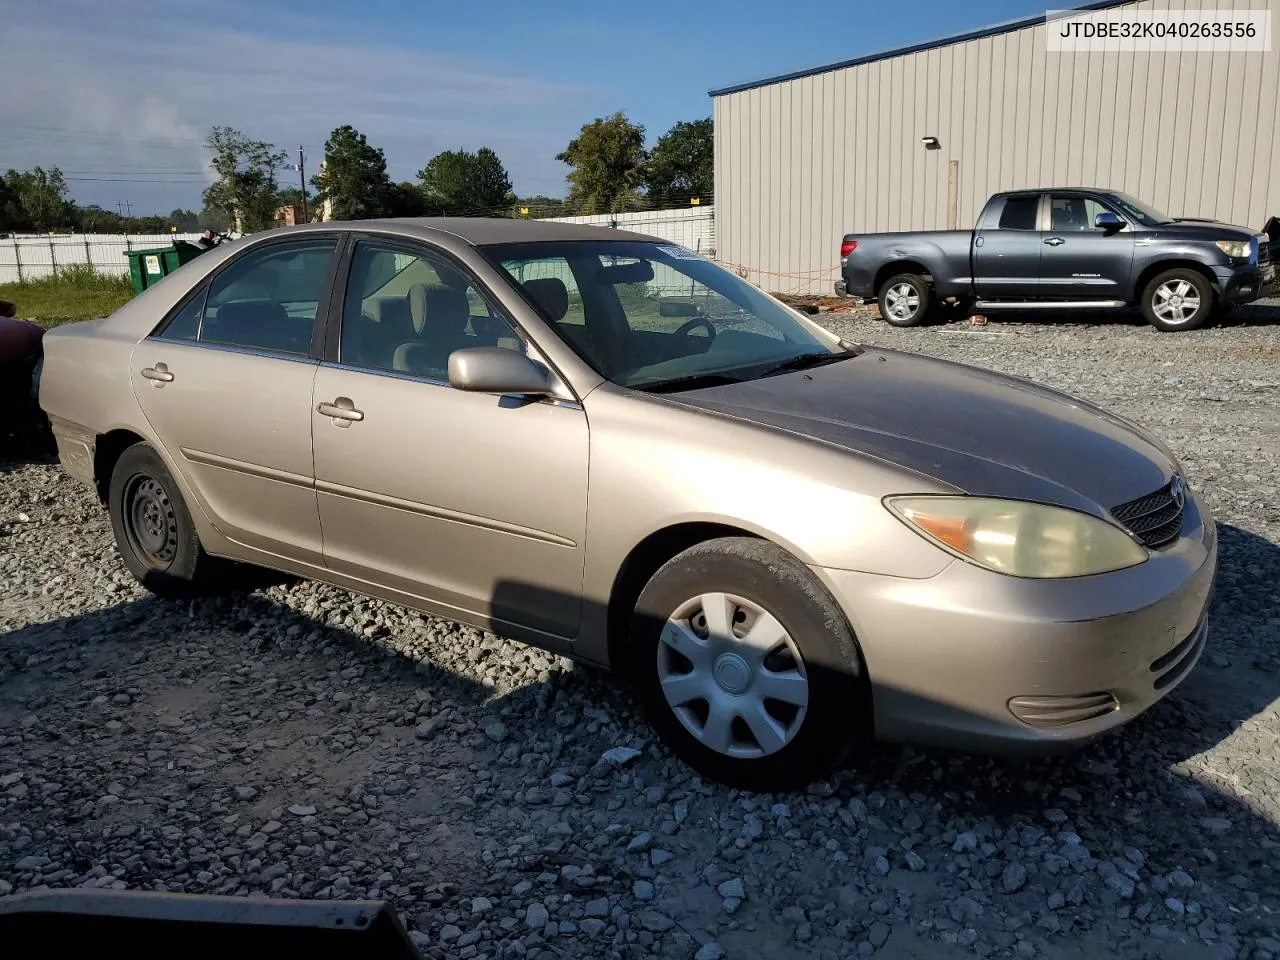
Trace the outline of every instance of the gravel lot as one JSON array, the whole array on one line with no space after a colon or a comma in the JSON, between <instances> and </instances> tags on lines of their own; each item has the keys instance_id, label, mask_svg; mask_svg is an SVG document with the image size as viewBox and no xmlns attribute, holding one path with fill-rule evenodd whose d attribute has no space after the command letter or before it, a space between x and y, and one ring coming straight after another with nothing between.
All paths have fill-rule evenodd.
<instances>
[{"instance_id":1,"label":"gravel lot","mask_svg":"<svg viewBox=\"0 0 1280 960\"><path fill-rule=\"evenodd\" d=\"M425 956L471 958L964 957L1280 958L1280 501L1280 314L1259 307L1214 330L1164 336L1136 323L1007 322L899 331L860 316L825 314L823 322L854 338L997 368L1082 394L1152 426L1179 454L1222 525L1222 564L1208 654L1179 691L1122 732L1068 758L1020 764L888 748L802 795L750 796L700 782L654 744L620 683L529 648L313 583L279 583L221 599L174 605L147 597L124 572L99 503L45 460L0 460L0 896L44 884L333 898L386 898L396 904Z\"/></svg>"}]
</instances>

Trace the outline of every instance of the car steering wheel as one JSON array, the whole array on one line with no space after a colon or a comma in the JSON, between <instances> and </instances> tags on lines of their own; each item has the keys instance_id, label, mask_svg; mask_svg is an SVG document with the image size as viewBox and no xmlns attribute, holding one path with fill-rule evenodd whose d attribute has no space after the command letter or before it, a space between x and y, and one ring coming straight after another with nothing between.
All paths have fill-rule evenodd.
<instances>
[{"instance_id":1,"label":"car steering wheel","mask_svg":"<svg viewBox=\"0 0 1280 960\"><path fill-rule=\"evenodd\" d=\"M716 338L717 330L708 318L704 317L694 317L684 323L673 332L673 336L681 336L686 337L690 335L691 331L699 327L703 328L707 331L708 337L708 346Z\"/></svg>"}]
</instances>

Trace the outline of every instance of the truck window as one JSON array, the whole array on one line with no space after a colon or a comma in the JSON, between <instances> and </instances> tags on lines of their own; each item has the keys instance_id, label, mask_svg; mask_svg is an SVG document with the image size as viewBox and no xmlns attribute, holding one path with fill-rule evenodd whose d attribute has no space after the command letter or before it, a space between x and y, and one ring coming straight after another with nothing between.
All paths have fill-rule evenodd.
<instances>
[{"instance_id":1,"label":"truck window","mask_svg":"<svg viewBox=\"0 0 1280 960\"><path fill-rule=\"evenodd\" d=\"M1037 213L1039 202L1039 196L1018 196L1007 198L998 224L999 229L1032 231L1037 229Z\"/></svg>"},{"instance_id":2,"label":"truck window","mask_svg":"<svg viewBox=\"0 0 1280 960\"><path fill-rule=\"evenodd\" d=\"M1097 213L1112 212L1096 200L1087 197L1063 195L1053 195L1051 199L1051 229L1055 232L1069 231L1074 232L1095 230L1094 223Z\"/></svg>"}]
</instances>

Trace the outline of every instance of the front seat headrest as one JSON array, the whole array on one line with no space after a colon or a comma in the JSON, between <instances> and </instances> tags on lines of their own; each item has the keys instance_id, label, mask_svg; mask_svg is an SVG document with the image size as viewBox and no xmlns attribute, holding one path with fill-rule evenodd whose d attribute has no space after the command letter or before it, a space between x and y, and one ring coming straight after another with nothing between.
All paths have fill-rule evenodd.
<instances>
[{"instance_id":1,"label":"front seat headrest","mask_svg":"<svg viewBox=\"0 0 1280 960\"><path fill-rule=\"evenodd\" d=\"M419 335L442 334L457 336L464 333L469 319L470 308L465 293L457 288L438 284L418 284L410 288L408 296L410 314L415 333Z\"/></svg>"},{"instance_id":2,"label":"front seat headrest","mask_svg":"<svg viewBox=\"0 0 1280 960\"><path fill-rule=\"evenodd\" d=\"M558 278L551 277L526 280L523 286L538 306L545 312L552 322L559 322L566 316L569 304L567 288L564 282Z\"/></svg>"}]
</instances>

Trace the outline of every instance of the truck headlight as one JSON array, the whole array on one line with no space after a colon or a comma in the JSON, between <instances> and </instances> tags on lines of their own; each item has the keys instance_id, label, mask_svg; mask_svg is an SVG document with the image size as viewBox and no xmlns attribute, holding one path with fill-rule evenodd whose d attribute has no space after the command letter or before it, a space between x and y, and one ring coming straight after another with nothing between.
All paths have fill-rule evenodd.
<instances>
[{"instance_id":1,"label":"truck headlight","mask_svg":"<svg viewBox=\"0 0 1280 960\"><path fill-rule=\"evenodd\" d=\"M1089 515L1070 509L1028 502L960 496L903 496L886 498L885 505L915 531L947 551L990 570L1016 577L1043 579L1077 577L1108 572L1140 564L1148 558L1148 552L1119 527Z\"/></svg>"},{"instance_id":2,"label":"truck headlight","mask_svg":"<svg viewBox=\"0 0 1280 960\"><path fill-rule=\"evenodd\" d=\"M1253 252L1253 244L1251 240L1220 240L1215 243L1225 255L1233 259L1251 259Z\"/></svg>"}]
</instances>

